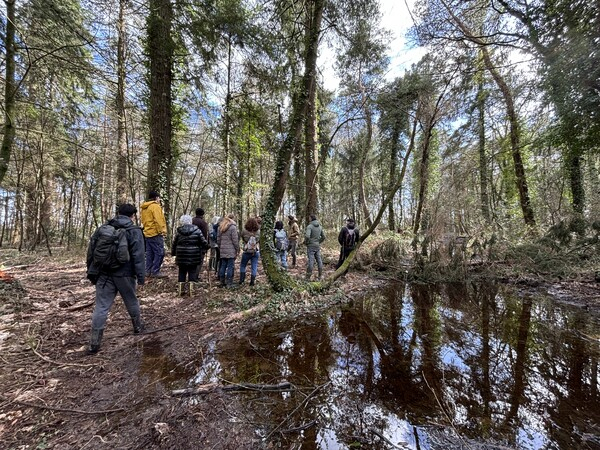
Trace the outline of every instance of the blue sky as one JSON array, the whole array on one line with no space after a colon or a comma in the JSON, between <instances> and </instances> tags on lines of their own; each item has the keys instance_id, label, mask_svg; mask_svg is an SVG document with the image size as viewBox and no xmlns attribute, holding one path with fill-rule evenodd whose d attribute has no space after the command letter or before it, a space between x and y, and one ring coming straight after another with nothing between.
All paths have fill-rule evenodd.
<instances>
[{"instance_id":1,"label":"blue sky","mask_svg":"<svg viewBox=\"0 0 600 450\"><path fill-rule=\"evenodd\" d=\"M391 60L389 70L386 77L389 81L401 75L413 64L419 61L425 53L424 47L410 48L405 36L406 33L412 25L412 19L407 8L412 8L414 4L414 0L380 0L382 16L382 27L390 32L391 38L389 55ZM319 65L324 75L325 81L325 85L328 89L335 90L339 82L334 75L333 66L334 59L331 50L323 46L319 58Z\"/></svg>"}]
</instances>

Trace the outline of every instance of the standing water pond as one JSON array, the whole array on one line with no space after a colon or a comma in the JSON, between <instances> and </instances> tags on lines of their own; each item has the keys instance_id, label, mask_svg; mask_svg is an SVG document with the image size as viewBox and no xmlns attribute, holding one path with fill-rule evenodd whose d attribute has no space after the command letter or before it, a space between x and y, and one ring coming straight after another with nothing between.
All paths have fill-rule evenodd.
<instances>
[{"instance_id":1,"label":"standing water pond","mask_svg":"<svg viewBox=\"0 0 600 450\"><path fill-rule=\"evenodd\" d=\"M600 449L600 400L599 393L600 319L581 308L570 307L541 296L525 295L505 286L469 284L435 286L394 284L368 294L348 306L313 317L266 325L242 339L212 342L207 348L195 376L170 380L170 388L186 388L213 383L225 384L246 383L273 385L289 381L291 389L231 394L241 397L246 409L231 419L253 424L257 435L280 448L323 449L366 448L370 449L499 448L536 449ZM156 351L148 351L148 358L156 358ZM202 401L197 396L185 401Z\"/></svg>"}]
</instances>

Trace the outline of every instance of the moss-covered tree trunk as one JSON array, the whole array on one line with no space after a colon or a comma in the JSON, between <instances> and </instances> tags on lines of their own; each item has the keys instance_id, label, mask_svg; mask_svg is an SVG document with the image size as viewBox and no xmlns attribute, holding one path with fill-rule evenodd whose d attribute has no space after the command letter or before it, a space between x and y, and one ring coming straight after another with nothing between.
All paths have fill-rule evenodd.
<instances>
[{"instance_id":1,"label":"moss-covered tree trunk","mask_svg":"<svg viewBox=\"0 0 600 450\"><path fill-rule=\"evenodd\" d=\"M317 64L318 48L324 4L324 0L311 0L308 4L309 19L305 37L305 70L300 89L297 95L293 95L292 115L287 135L277 154L275 173L275 181L269 196L263 217L260 242L261 248L261 256L264 270L273 288L278 291L295 287L296 283L288 274L280 269L274 257L275 251L272 237L276 215L284 195L286 187L291 159L295 149L300 147L302 125L305 113L308 109L307 105L311 98L310 93L317 83Z\"/></svg>"},{"instance_id":2,"label":"moss-covered tree trunk","mask_svg":"<svg viewBox=\"0 0 600 450\"><path fill-rule=\"evenodd\" d=\"M4 113L3 136L0 152L0 184L7 173L15 135L15 125L14 121L15 105L15 32L15 0L5 0L6 10L6 29L4 37L4 45L6 53L5 60L5 81L4 86L5 90L4 101Z\"/></svg>"}]
</instances>

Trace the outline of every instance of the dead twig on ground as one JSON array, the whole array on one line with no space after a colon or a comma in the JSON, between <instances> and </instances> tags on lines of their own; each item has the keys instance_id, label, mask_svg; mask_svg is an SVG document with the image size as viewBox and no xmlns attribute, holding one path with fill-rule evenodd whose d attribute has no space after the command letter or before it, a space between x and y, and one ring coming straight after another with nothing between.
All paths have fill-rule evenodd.
<instances>
[{"instance_id":1,"label":"dead twig on ground","mask_svg":"<svg viewBox=\"0 0 600 450\"><path fill-rule=\"evenodd\" d=\"M313 420L303 425L280 431L280 433L285 434L293 433L296 432L303 431L317 424L317 420Z\"/></svg>"},{"instance_id":2,"label":"dead twig on ground","mask_svg":"<svg viewBox=\"0 0 600 450\"><path fill-rule=\"evenodd\" d=\"M382 440L393 448L398 449L405 449L410 448L405 444L407 443L403 443L400 445L395 444L388 439L382 434L375 430L371 428L369 431L376 436Z\"/></svg>"},{"instance_id":3,"label":"dead twig on ground","mask_svg":"<svg viewBox=\"0 0 600 450\"><path fill-rule=\"evenodd\" d=\"M71 307L66 309L66 311L72 312L81 310L86 309L95 305L95 301L91 301L83 305L79 305Z\"/></svg>"},{"instance_id":4,"label":"dead twig on ground","mask_svg":"<svg viewBox=\"0 0 600 450\"><path fill-rule=\"evenodd\" d=\"M46 362L60 366L81 367L92 367L100 365L98 364L82 364L63 362L55 361L45 356L40 353L34 348L30 346L31 349L34 354Z\"/></svg>"}]
</instances>

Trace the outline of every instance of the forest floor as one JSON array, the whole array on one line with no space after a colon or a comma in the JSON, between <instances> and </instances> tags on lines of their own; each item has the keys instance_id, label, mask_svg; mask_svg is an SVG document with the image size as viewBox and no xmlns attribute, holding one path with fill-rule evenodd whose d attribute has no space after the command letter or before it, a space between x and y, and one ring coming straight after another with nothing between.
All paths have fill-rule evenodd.
<instances>
[{"instance_id":1,"label":"forest floor","mask_svg":"<svg viewBox=\"0 0 600 450\"><path fill-rule=\"evenodd\" d=\"M63 448L143 449L154 448L190 449L194 448L235 449L276 448L257 437L255 425L240 418L240 395L209 388L196 403L174 395L166 386L169 380L193 377L208 341L218 339L243 338L244 333L261 321L271 320L281 314L296 314L321 308L357 295L382 283L381 277L364 272L352 272L335 284L331 294L318 299L299 296L284 304L295 310L281 311L281 302L268 302L272 294L263 275L259 275L256 287L245 286L234 290L218 288L214 276L203 273L203 281L193 296L177 297L176 267L169 257L164 263L167 279L152 279L139 290L142 314L149 330L135 336L122 301L118 297L110 314L100 353L87 355L91 315L94 303L94 288L85 277L83 256L53 257L36 255L7 259L12 255L0 254L6 268L0 275L0 439L3 448L14 449ZM545 291L562 301L600 312L600 285L590 273L575 281L547 284L534 280L516 279L523 291ZM302 277L306 261L301 257L297 268L291 271L293 276ZM154 358L146 357L159 338L162 352ZM334 253L326 256L327 272L333 272Z\"/></svg>"}]
</instances>

